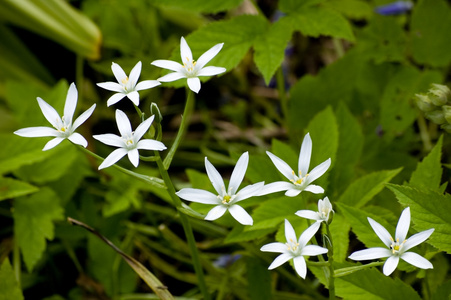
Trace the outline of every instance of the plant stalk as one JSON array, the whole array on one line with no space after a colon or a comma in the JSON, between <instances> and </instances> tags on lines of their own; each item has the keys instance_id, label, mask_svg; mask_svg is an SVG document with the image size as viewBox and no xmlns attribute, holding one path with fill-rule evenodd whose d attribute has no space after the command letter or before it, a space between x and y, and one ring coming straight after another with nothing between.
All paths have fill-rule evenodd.
<instances>
[{"instance_id":1,"label":"plant stalk","mask_svg":"<svg viewBox=\"0 0 451 300\"><path fill-rule=\"evenodd\" d=\"M333 245L332 236L329 228L329 224L325 221L326 231L329 243L328 244L328 251L327 256L328 254L329 270L329 287L328 285L329 291L329 299L331 300L335 299L335 286L334 281L335 277L333 263Z\"/></svg>"}]
</instances>

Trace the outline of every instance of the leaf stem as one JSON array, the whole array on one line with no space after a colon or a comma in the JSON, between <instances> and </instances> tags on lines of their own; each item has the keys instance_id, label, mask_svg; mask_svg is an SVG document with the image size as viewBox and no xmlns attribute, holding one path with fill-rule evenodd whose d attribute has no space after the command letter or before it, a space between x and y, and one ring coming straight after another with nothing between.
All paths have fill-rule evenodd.
<instances>
[{"instance_id":1,"label":"leaf stem","mask_svg":"<svg viewBox=\"0 0 451 300\"><path fill-rule=\"evenodd\" d=\"M285 80L283 72L282 66L280 66L277 71L276 74L276 78L277 88L281 105L283 115L286 120L288 113L288 100L286 96L285 84Z\"/></svg>"},{"instance_id":2,"label":"leaf stem","mask_svg":"<svg viewBox=\"0 0 451 300\"><path fill-rule=\"evenodd\" d=\"M383 265L386 262L375 262L364 265L361 265L352 267L342 268L334 271L334 277L336 278L348 275L354 273L354 272L366 269L377 266Z\"/></svg>"},{"instance_id":3,"label":"leaf stem","mask_svg":"<svg viewBox=\"0 0 451 300\"><path fill-rule=\"evenodd\" d=\"M327 254L329 263L329 287L328 285L329 291L329 299L333 300L334 298L335 300L335 286L334 282L335 276L333 264L333 245L332 236L329 227L329 223L328 225L327 220L325 223L327 236L329 243L327 244L328 252Z\"/></svg>"},{"instance_id":4,"label":"leaf stem","mask_svg":"<svg viewBox=\"0 0 451 300\"><path fill-rule=\"evenodd\" d=\"M17 237L14 239L13 254L13 267L17 284L19 288L20 290L21 288L21 264L20 251L18 242Z\"/></svg>"}]
</instances>

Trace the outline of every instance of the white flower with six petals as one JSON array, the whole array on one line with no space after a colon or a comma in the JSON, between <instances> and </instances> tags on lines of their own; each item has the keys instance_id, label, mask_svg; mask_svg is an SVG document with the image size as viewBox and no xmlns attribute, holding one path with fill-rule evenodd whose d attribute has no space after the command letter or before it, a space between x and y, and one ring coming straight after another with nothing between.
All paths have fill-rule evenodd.
<instances>
[{"instance_id":1,"label":"white flower with six petals","mask_svg":"<svg viewBox=\"0 0 451 300\"><path fill-rule=\"evenodd\" d=\"M158 81L165 82L171 82L183 78L187 78L187 83L189 88L197 94L201 88L201 84L198 76L210 76L217 75L226 71L226 68L212 66L204 67L210 60L214 58L223 47L223 43L217 44L201 55L197 61L193 61L192 53L190 48L183 37L181 37L180 48L181 57L183 64L168 60L155 60L150 64L163 68L175 71L157 79Z\"/></svg>"},{"instance_id":2,"label":"white flower with six petals","mask_svg":"<svg viewBox=\"0 0 451 300\"><path fill-rule=\"evenodd\" d=\"M388 276L394 271L398 264L400 258L412 265L422 269L432 269L433 265L429 261L418 254L413 252L406 252L411 248L423 242L433 233L434 229L429 229L415 234L406 240L406 238L410 225L410 208L408 207L402 212L396 228L395 239L393 239L389 232L381 225L379 223L368 217L369 222L376 234L388 248L376 247L354 252L349 257L350 259L358 261L376 259L388 257L383 267L383 271L384 275Z\"/></svg>"},{"instance_id":3,"label":"white flower with six petals","mask_svg":"<svg viewBox=\"0 0 451 300\"><path fill-rule=\"evenodd\" d=\"M281 253L271 264L268 269L271 270L283 264L291 259L293 259L295 269L299 276L305 279L307 271L306 262L304 256L312 256L324 254L328 252L328 249L315 245L306 245L318 230L320 226L320 222L315 222L302 233L298 240L294 229L289 221L285 219L285 235L287 242L285 243L275 242L263 246L260 250L266 252L272 252Z\"/></svg>"},{"instance_id":4,"label":"white flower with six petals","mask_svg":"<svg viewBox=\"0 0 451 300\"><path fill-rule=\"evenodd\" d=\"M334 212L332 206L327 196L326 198L325 196L324 200L319 199L318 204L318 210L317 212L309 210L300 210L295 213L297 215L301 217L313 220L316 220L317 222L321 222L325 221L326 223L329 221L329 217L331 212Z\"/></svg>"},{"instance_id":5,"label":"white flower with six petals","mask_svg":"<svg viewBox=\"0 0 451 300\"><path fill-rule=\"evenodd\" d=\"M139 106L139 102L140 100L138 91L152 88L161 84L158 80L147 80L137 83L141 72L142 64L140 60L130 72L130 77L128 77L122 68L117 64L113 62L111 68L115 77L118 82L109 82L97 83L98 86L108 90L116 92L109 98L107 102L107 106L110 106L118 102L126 96L135 104L133 105Z\"/></svg>"},{"instance_id":6,"label":"white flower with six petals","mask_svg":"<svg viewBox=\"0 0 451 300\"><path fill-rule=\"evenodd\" d=\"M66 138L72 142L72 143L80 145L86 148L88 143L84 137L78 133L73 132L93 114L96 104L94 104L86 111L82 114L73 122L73 117L77 103L78 93L75 85L73 82L69 87L64 108L64 116L61 118L57 111L49 104L39 97L37 99L39 105L44 116L54 128L48 127L31 127L20 129L14 132L17 135L24 137L44 137L51 136L56 138L51 140L44 146L43 151L48 150L56 146Z\"/></svg>"},{"instance_id":7,"label":"white flower with six petals","mask_svg":"<svg viewBox=\"0 0 451 300\"><path fill-rule=\"evenodd\" d=\"M102 169L111 166L127 154L130 161L136 168L139 163L139 154L138 150L142 149L149 150L156 150L161 151L166 149L166 147L162 142L150 139L146 139L140 140L145 133L147 132L153 121L154 117L153 115L140 124L134 132L132 130L131 124L126 114L117 108L116 113L116 121L121 137L114 134L108 134L94 135L93 137L103 143L112 146L119 147L119 149L114 150L111 154L107 156L98 169Z\"/></svg>"},{"instance_id":8,"label":"white flower with six petals","mask_svg":"<svg viewBox=\"0 0 451 300\"><path fill-rule=\"evenodd\" d=\"M205 157L205 163L207 174L212 184L218 195L216 195L208 191L192 188L184 188L176 193L179 197L185 200L199 203L217 205L210 210L205 218L207 220L215 220L219 218L228 210L235 219L240 223L244 225L253 225L253 218L240 206L236 203L256 195L264 184L263 182L258 183L247 186L238 192L239 187L243 181L248 164L249 158L248 152L244 152L239 159L232 173L227 191L224 182L220 174L210 162Z\"/></svg>"}]
</instances>

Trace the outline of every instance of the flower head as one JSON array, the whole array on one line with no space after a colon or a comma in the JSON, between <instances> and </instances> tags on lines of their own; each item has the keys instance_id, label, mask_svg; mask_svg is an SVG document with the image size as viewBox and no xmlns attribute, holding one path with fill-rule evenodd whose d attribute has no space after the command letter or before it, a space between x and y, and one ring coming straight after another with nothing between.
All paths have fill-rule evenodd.
<instances>
[{"instance_id":1,"label":"flower head","mask_svg":"<svg viewBox=\"0 0 451 300\"><path fill-rule=\"evenodd\" d=\"M294 229L289 221L285 219L285 235L287 242L285 243L275 242L263 246L260 250L266 252L272 252L281 253L268 268L270 270L279 266L291 259L293 259L295 269L299 276L305 279L307 271L306 263L304 257L305 256L313 256L323 254L328 252L328 249L315 245L307 245L308 241L313 237L320 227L320 222L315 222L302 233L298 240Z\"/></svg>"},{"instance_id":2,"label":"flower head","mask_svg":"<svg viewBox=\"0 0 451 300\"><path fill-rule=\"evenodd\" d=\"M330 166L331 162L330 158L319 165L309 172L308 173L312 149L312 141L308 132L302 142L298 164L298 173L293 170L289 165L278 157L268 151L266 152L276 167L290 182L281 181L268 184L262 189L260 195L281 191L286 191L285 195L291 197L296 196L303 191L309 191L316 194L325 192L323 188L319 186L310 184L315 180L324 174Z\"/></svg>"},{"instance_id":3,"label":"flower head","mask_svg":"<svg viewBox=\"0 0 451 300\"><path fill-rule=\"evenodd\" d=\"M387 248L378 247L357 251L351 254L349 258L357 261L364 260L368 260L388 257L383 267L383 272L387 277L394 271L398 264L400 258L410 264L423 269L430 269L434 267L429 261L416 253L406 251L423 242L433 233L434 229L425 230L414 235L407 239L406 238L410 225L410 208L408 207L403 210L397 225L394 239L384 227L372 219L368 217L369 222L376 234L387 247Z\"/></svg>"},{"instance_id":4,"label":"flower head","mask_svg":"<svg viewBox=\"0 0 451 300\"><path fill-rule=\"evenodd\" d=\"M190 48L183 37L181 37L180 49L181 57L183 64L168 60L157 60L152 62L151 64L162 68L171 70L175 72L166 75L158 79L158 81L165 82L171 82L183 78L187 78L187 83L190 89L196 93L200 91L201 84L198 76L213 76L225 72L226 68L210 66L206 67L205 66L208 62L216 56L223 46L223 43L217 44L201 55L197 61L193 61L192 53Z\"/></svg>"},{"instance_id":5,"label":"flower head","mask_svg":"<svg viewBox=\"0 0 451 300\"><path fill-rule=\"evenodd\" d=\"M139 163L139 154L138 150L142 149L149 150L157 150L159 151L167 149L165 145L159 141L148 139L141 140L142 136L147 132L152 123L154 116L152 116L140 124L134 132L132 130L131 124L126 114L117 108L116 113L116 121L121 137L114 134L108 134L94 135L93 137L103 143L111 146L120 147L115 150L108 156L105 159L99 167L101 169L111 166L127 154L130 161L136 168Z\"/></svg>"},{"instance_id":6,"label":"flower head","mask_svg":"<svg viewBox=\"0 0 451 300\"><path fill-rule=\"evenodd\" d=\"M86 147L88 143L84 137L74 131L91 116L97 104L94 104L86 111L82 114L73 122L73 117L77 103L78 93L75 85L73 82L69 87L64 108L64 116L61 118L55 109L42 99L38 97L37 100L41 110L47 120L55 128L47 127L31 127L20 129L14 132L17 135L25 137L42 137L51 136L56 138L51 140L44 146L43 151L48 150L56 146L66 138L76 144Z\"/></svg>"},{"instance_id":7,"label":"flower head","mask_svg":"<svg viewBox=\"0 0 451 300\"><path fill-rule=\"evenodd\" d=\"M128 77L122 68L117 64L113 62L111 67L114 75L119 83L113 82L96 83L98 86L108 90L116 92L109 98L107 102L107 106L110 106L118 102L126 96L137 106L139 105L139 95L138 91L152 88L161 84L158 80L148 80L137 83L141 72L142 64L140 60L134 67L130 73L130 76Z\"/></svg>"},{"instance_id":8,"label":"flower head","mask_svg":"<svg viewBox=\"0 0 451 300\"><path fill-rule=\"evenodd\" d=\"M248 152L244 152L239 159L232 173L228 188L226 189L222 177L212 164L205 157L205 163L207 174L213 186L217 193L217 195L205 190L190 188L184 188L176 193L179 197L188 201L215 205L217 205L210 210L205 218L207 220L215 220L219 218L228 210L237 221L244 225L253 225L253 218L240 206L237 203L250 197L257 195L259 189L265 184L262 182L247 186L238 192L238 189L242 182L248 165L249 157Z\"/></svg>"},{"instance_id":9,"label":"flower head","mask_svg":"<svg viewBox=\"0 0 451 300\"><path fill-rule=\"evenodd\" d=\"M297 215L301 217L313 220L316 220L317 222L321 222L325 221L326 223L330 223L329 218L331 212L334 212L332 206L328 198L329 197L325 197L324 200L319 199L318 204L318 210L317 212L309 210L300 210L295 213Z\"/></svg>"}]
</instances>

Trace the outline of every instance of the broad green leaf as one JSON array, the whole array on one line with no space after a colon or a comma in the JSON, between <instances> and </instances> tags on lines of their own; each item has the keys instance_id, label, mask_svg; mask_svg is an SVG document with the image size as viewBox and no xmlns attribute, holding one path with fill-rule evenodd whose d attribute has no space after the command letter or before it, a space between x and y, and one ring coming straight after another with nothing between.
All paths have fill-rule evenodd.
<instances>
[{"instance_id":1,"label":"broad green leaf","mask_svg":"<svg viewBox=\"0 0 451 300\"><path fill-rule=\"evenodd\" d=\"M245 242L261 238L274 231L274 229L272 228L263 229L251 231L244 231L244 226L240 225L236 225L225 238L223 243L226 244L236 243L241 242Z\"/></svg>"},{"instance_id":2,"label":"broad green leaf","mask_svg":"<svg viewBox=\"0 0 451 300\"><path fill-rule=\"evenodd\" d=\"M0 200L11 199L16 197L23 196L33 193L38 192L39 188L28 183L11 178L0 177Z\"/></svg>"},{"instance_id":3,"label":"broad green leaf","mask_svg":"<svg viewBox=\"0 0 451 300\"><path fill-rule=\"evenodd\" d=\"M447 50L451 48L451 38L449 34L449 29L451 26L451 11L449 3L443 0L424 0L417 3L413 12L410 25L411 50L414 58L417 63L424 64L435 67L446 67L451 61L451 52Z\"/></svg>"},{"instance_id":4,"label":"broad green leaf","mask_svg":"<svg viewBox=\"0 0 451 300\"><path fill-rule=\"evenodd\" d=\"M365 1L359 0L334 0L323 3L325 6L331 8L352 19L369 19L373 14L373 9L369 3Z\"/></svg>"},{"instance_id":5,"label":"broad green leaf","mask_svg":"<svg viewBox=\"0 0 451 300\"><path fill-rule=\"evenodd\" d=\"M442 173L441 162L441 157L442 153L441 151L443 139L443 136L441 136L434 148L431 151L417 166L416 170L412 174L410 179L409 184L414 187L423 189L424 188L433 189L431 190L439 191L441 180Z\"/></svg>"},{"instance_id":6,"label":"broad green leaf","mask_svg":"<svg viewBox=\"0 0 451 300\"><path fill-rule=\"evenodd\" d=\"M255 183L263 181L266 183L268 183L281 180L280 173L276 169L269 157L265 153L260 155L254 155L250 158L248 168L246 174L246 178ZM274 141L273 144L274 146Z\"/></svg>"},{"instance_id":7,"label":"broad green leaf","mask_svg":"<svg viewBox=\"0 0 451 300\"><path fill-rule=\"evenodd\" d=\"M293 170L293 171L297 172L299 155L300 148L295 150L289 145L285 143L275 139L273 139L272 142L272 153L280 158L286 162ZM268 157L270 164L272 164L274 168L280 176L279 177L279 181L281 177L283 180L287 180L286 177L281 174L276 168L272 162Z\"/></svg>"},{"instance_id":8,"label":"broad green leaf","mask_svg":"<svg viewBox=\"0 0 451 300\"><path fill-rule=\"evenodd\" d=\"M347 220L340 214L333 214L333 219L330 228L331 233L333 241L334 251L334 261L339 262L344 262L348 254L349 242L349 231L351 226ZM334 203L331 204L334 205Z\"/></svg>"},{"instance_id":9,"label":"broad green leaf","mask_svg":"<svg viewBox=\"0 0 451 300\"><path fill-rule=\"evenodd\" d=\"M14 271L10 263L8 258L5 258L0 267L0 300L20 300L24 299L22 292L18 285L16 280Z\"/></svg>"},{"instance_id":10,"label":"broad green leaf","mask_svg":"<svg viewBox=\"0 0 451 300\"><path fill-rule=\"evenodd\" d=\"M427 276L424 277L424 279L429 286L430 292L432 295L436 294L440 294L440 289L442 286L442 284L448 280L448 275L450 267L447 260L447 255L444 253L438 253L433 256L432 263L434 267L433 272L427 272ZM449 290L448 295L451 295L451 285ZM434 295L433 298L434 300Z\"/></svg>"},{"instance_id":11,"label":"broad green leaf","mask_svg":"<svg viewBox=\"0 0 451 300\"><path fill-rule=\"evenodd\" d=\"M30 273L46 249L46 240L53 240L54 236L54 221L63 219L64 212L59 203L59 199L53 191L44 187L38 192L28 197L17 198L14 203L14 210L13 214L14 222L14 233L21 250L26 267Z\"/></svg>"},{"instance_id":12,"label":"broad green leaf","mask_svg":"<svg viewBox=\"0 0 451 300\"><path fill-rule=\"evenodd\" d=\"M347 205L359 208L363 206L368 202L383 189L386 184L402 170L400 167L399 169L383 171L375 172L366 175L361 177L349 185L338 201Z\"/></svg>"},{"instance_id":13,"label":"broad green leaf","mask_svg":"<svg viewBox=\"0 0 451 300\"><path fill-rule=\"evenodd\" d=\"M325 2L325 0L303 0L302 2L297 0L280 0L279 3L279 8L282 12L286 13L290 13L294 11L300 10L306 7Z\"/></svg>"},{"instance_id":14,"label":"broad green leaf","mask_svg":"<svg viewBox=\"0 0 451 300\"><path fill-rule=\"evenodd\" d=\"M248 285L248 291L251 300L266 300L273 299L271 293L271 276L270 272L267 267L263 265L261 260L253 257L247 257L246 260L247 273Z\"/></svg>"},{"instance_id":15,"label":"broad green leaf","mask_svg":"<svg viewBox=\"0 0 451 300\"><path fill-rule=\"evenodd\" d=\"M449 281L443 283L436 291L432 296L431 300L448 300L450 299L451 291L451 280L447 280Z\"/></svg>"},{"instance_id":16,"label":"broad green leaf","mask_svg":"<svg viewBox=\"0 0 451 300\"><path fill-rule=\"evenodd\" d=\"M451 240L449 237L451 234L451 216L449 213L451 210L451 195L447 194L443 195L428 189L423 189L419 190L414 188L391 184L387 184L388 188L393 191L400 203L407 206L410 206L411 212L411 217L414 224L414 228L419 231L435 228L435 231L427 241L427 242L440 250L451 253Z\"/></svg>"},{"instance_id":17,"label":"broad green leaf","mask_svg":"<svg viewBox=\"0 0 451 300\"><path fill-rule=\"evenodd\" d=\"M215 13L223 11L229 10L241 4L242 0L211 0L207 1L201 0L167 0L163 1L155 0L150 1L155 5L175 7L179 9L198 12L207 13Z\"/></svg>"}]
</instances>

